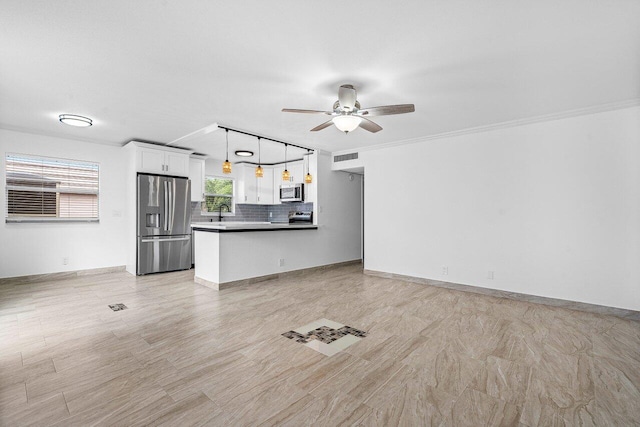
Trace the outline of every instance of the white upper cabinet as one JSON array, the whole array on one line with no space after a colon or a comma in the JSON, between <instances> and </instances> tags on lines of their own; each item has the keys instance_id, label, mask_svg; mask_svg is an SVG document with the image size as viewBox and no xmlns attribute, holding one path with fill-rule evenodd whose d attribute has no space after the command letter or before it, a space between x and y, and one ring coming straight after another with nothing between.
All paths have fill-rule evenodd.
<instances>
[{"instance_id":1,"label":"white upper cabinet","mask_svg":"<svg viewBox=\"0 0 640 427\"><path fill-rule=\"evenodd\" d=\"M287 168L290 173L290 178L288 182L293 183L304 183L304 172L303 174L304 167L302 161L296 161L287 163ZM282 164L274 167L274 183L277 183L277 188L283 183L282 178L282 173L286 167Z\"/></svg>"},{"instance_id":2,"label":"white upper cabinet","mask_svg":"<svg viewBox=\"0 0 640 427\"><path fill-rule=\"evenodd\" d=\"M165 155L166 172L170 175L185 176L189 176L189 154L169 152L168 151Z\"/></svg>"},{"instance_id":3,"label":"white upper cabinet","mask_svg":"<svg viewBox=\"0 0 640 427\"><path fill-rule=\"evenodd\" d=\"M269 167L263 167L263 178L256 178L257 182L257 204L274 204L273 177L274 172L273 168Z\"/></svg>"},{"instance_id":4,"label":"white upper cabinet","mask_svg":"<svg viewBox=\"0 0 640 427\"><path fill-rule=\"evenodd\" d=\"M126 145L131 144L135 151L136 161L136 171L141 172L164 175L189 177L189 159L190 151L167 147L157 146L155 145L133 141Z\"/></svg>"},{"instance_id":5,"label":"white upper cabinet","mask_svg":"<svg viewBox=\"0 0 640 427\"><path fill-rule=\"evenodd\" d=\"M239 178L238 187L238 203L257 204L273 204L273 168L267 166L263 166L263 177L258 179L255 175L255 165L248 164L238 165L240 169L238 174Z\"/></svg>"},{"instance_id":6,"label":"white upper cabinet","mask_svg":"<svg viewBox=\"0 0 640 427\"><path fill-rule=\"evenodd\" d=\"M240 174L240 186L239 203L257 204L257 184L256 179L254 172L254 168L250 165L241 165L242 170Z\"/></svg>"},{"instance_id":7,"label":"white upper cabinet","mask_svg":"<svg viewBox=\"0 0 640 427\"><path fill-rule=\"evenodd\" d=\"M205 169L205 160L200 158L189 158L189 178L191 181L191 202L200 202L204 200L204 191Z\"/></svg>"},{"instance_id":8,"label":"white upper cabinet","mask_svg":"<svg viewBox=\"0 0 640 427\"><path fill-rule=\"evenodd\" d=\"M165 153L159 150L143 149L138 149L138 171L143 172L164 172L165 158Z\"/></svg>"}]
</instances>

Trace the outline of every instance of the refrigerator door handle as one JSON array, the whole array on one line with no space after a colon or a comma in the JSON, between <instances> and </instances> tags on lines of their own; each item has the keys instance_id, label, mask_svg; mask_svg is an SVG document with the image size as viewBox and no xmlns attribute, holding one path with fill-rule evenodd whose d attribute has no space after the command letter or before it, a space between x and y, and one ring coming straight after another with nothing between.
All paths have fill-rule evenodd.
<instances>
[{"instance_id":1,"label":"refrigerator door handle","mask_svg":"<svg viewBox=\"0 0 640 427\"><path fill-rule=\"evenodd\" d=\"M163 181L164 189L164 226L163 228L166 232L168 229L168 185L167 181Z\"/></svg>"},{"instance_id":2,"label":"refrigerator door handle","mask_svg":"<svg viewBox=\"0 0 640 427\"><path fill-rule=\"evenodd\" d=\"M190 236L182 236L184 237L179 237L159 238L142 238L141 241L143 243L167 242L172 241L185 241L190 239Z\"/></svg>"},{"instance_id":3,"label":"refrigerator door handle","mask_svg":"<svg viewBox=\"0 0 640 427\"><path fill-rule=\"evenodd\" d=\"M173 185L172 187L173 180L168 183L169 193L169 227L173 230L174 212L175 208L175 204L173 190Z\"/></svg>"}]
</instances>

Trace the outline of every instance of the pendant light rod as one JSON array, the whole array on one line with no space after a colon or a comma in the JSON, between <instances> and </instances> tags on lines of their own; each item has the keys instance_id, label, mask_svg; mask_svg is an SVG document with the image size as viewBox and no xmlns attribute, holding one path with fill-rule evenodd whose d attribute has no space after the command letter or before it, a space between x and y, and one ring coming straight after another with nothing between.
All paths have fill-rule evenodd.
<instances>
[{"instance_id":1,"label":"pendant light rod","mask_svg":"<svg viewBox=\"0 0 640 427\"><path fill-rule=\"evenodd\" d=\"M228 130L226 130L226 135L225 133L226 139L226 161L228 161L228 143L229 145L228 140Z\"/></svg>"},{"instance_id":2,"label":"pendant light rod","mask_svg":"<svg viewBox=\"0 0 640 427\"><path fill-rule=\"evenodd\" d=\"M218 128L223 129L228 132L230 131L250 136L267 140L285 145L289 145L297 148L309 151L314 151L314 150L307 147L304 147L299 145L288 143L270 138L262 136L257 135L252 133L239 130L220 125L218 125Z\"/></svg>"}]
</instances>

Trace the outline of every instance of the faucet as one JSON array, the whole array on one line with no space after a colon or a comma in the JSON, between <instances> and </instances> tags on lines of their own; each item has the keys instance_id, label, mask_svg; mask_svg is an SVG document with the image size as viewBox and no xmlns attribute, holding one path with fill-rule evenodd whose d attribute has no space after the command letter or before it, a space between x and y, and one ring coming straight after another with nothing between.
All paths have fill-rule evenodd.
<instances>
[{"instance_id":1,"label":"faucet","mask_svg":"<svg viewBox=\"0 0 640 427\"><path fill-rule=\"evenodd\" d=\"M221 204L219 207L219 222L222 222L222 208L225 207L227 208L227 212L230 212L230 210L229 206L225 204Z\"/></svg>"}]
</instances>

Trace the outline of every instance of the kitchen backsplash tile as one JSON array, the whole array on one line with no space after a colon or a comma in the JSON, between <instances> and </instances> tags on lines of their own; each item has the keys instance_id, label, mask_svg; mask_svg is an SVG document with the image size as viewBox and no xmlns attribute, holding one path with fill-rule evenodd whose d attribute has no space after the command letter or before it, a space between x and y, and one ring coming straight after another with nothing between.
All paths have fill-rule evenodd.
<instances>
[{"instance_id":1,"label":"kitchen backsplash tile","mask_svg":"<svg viewBox=\"0 0 640 427\"><path fill-rule=\"evenodd\" d=\"M235 204L235 216L228 220L234 221L253 222L288 222L288 216L290 211L296 211L308 213L313 211L313 203L295 203L291 204L266 205L244 204ZM200 202L191 202L192 214L191 218L192 222L200 222L217 221L217 215L202 215Z\"/></svg>"}]
</instances>

